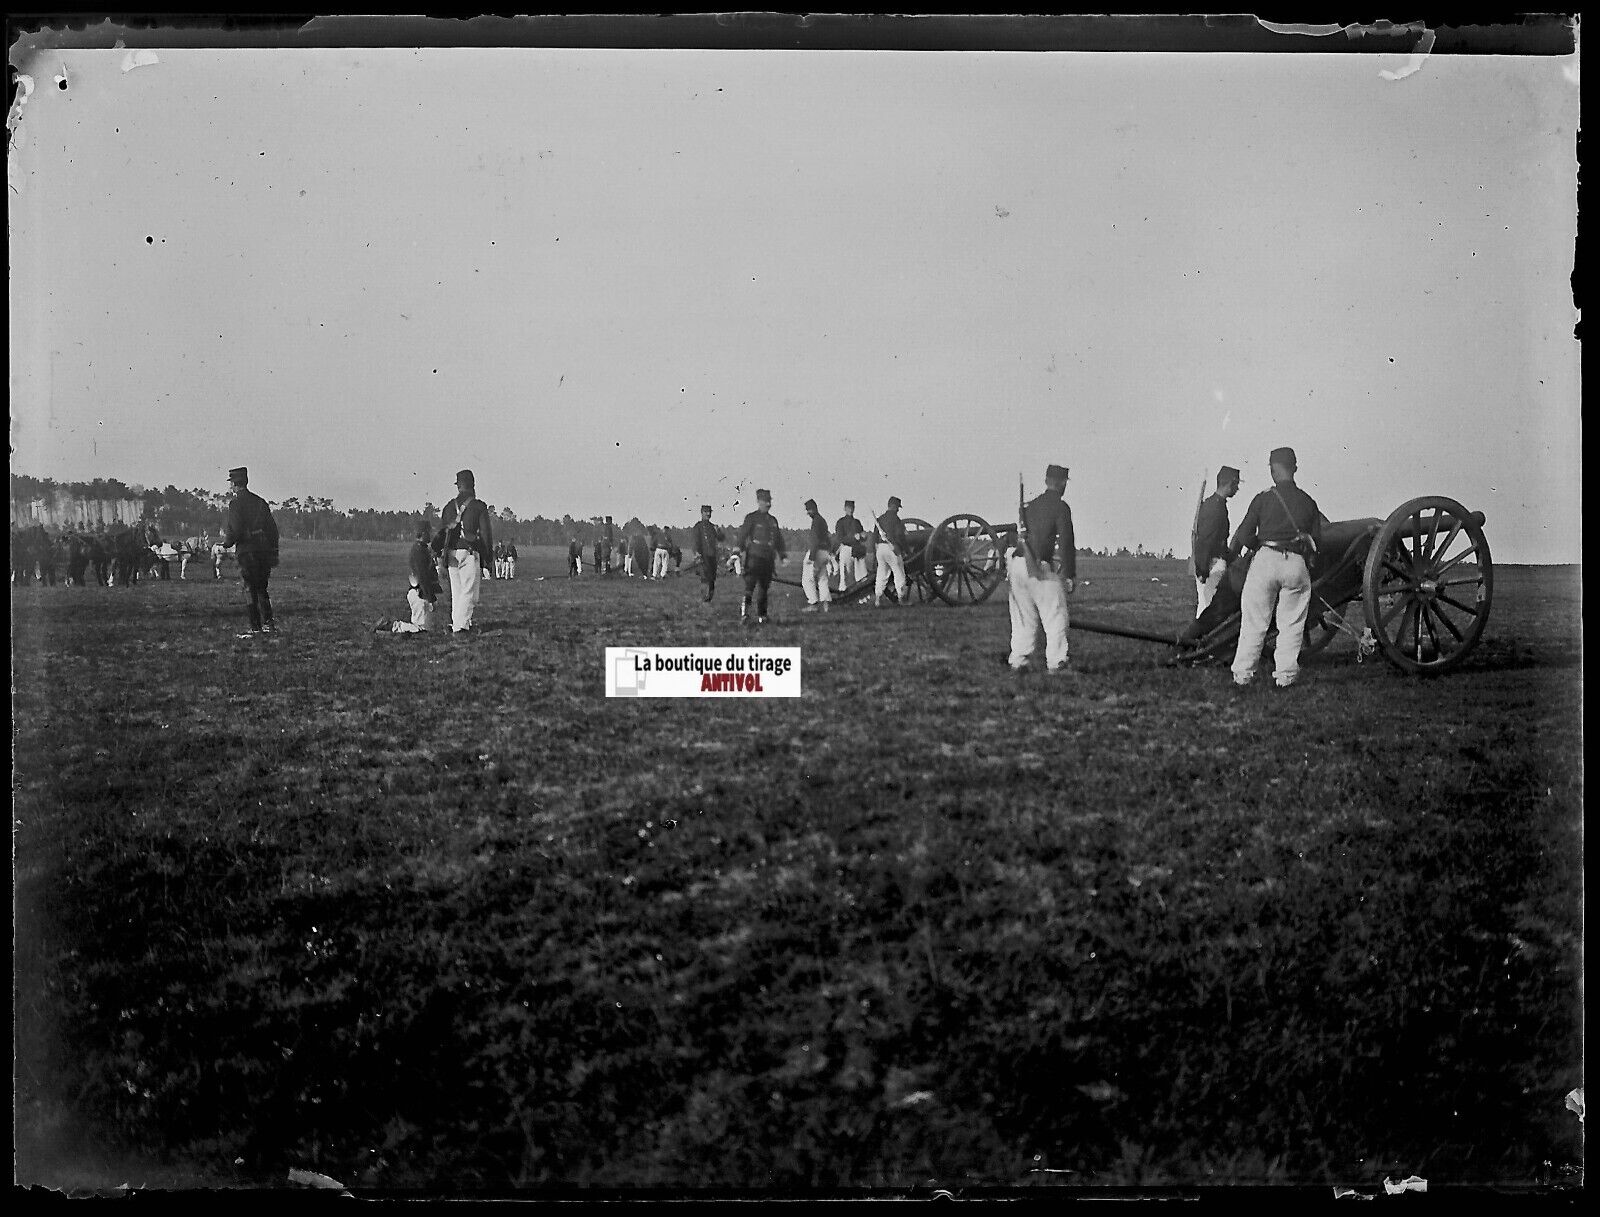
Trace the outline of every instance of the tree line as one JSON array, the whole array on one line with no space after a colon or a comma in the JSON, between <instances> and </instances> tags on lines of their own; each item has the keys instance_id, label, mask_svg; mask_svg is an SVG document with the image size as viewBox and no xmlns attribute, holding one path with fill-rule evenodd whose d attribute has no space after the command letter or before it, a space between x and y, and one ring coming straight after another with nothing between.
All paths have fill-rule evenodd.
<instances>
[{"instance_id":1,"label":"tree line","mask_svg":"<svg viewBox=\"0 0 1600 1217\"><path fill-rule=\"evenodd\" d=\"M11 473L10 490L13 505L62 496L95 500L135 499L143 504L145 519L154 521L162 536L188 536L219 532L228 506L228 494L199 488L181 489L171 484L160 490L111 479L63 482ZM411 539L419 518L438 528L441 510L430 501L410 511L336 507L330 498L307 495L270 503L282 537L295 539L332 540L402 541ZM513 541L519 546L566 546L576 538L588 552L602 534L603 516L522 519L510 508L489 506L496 541ZM1173 550L1153 551L1140 546L1099 549L1079 546L1079 555L1142 558L1172 558ZM783 529L790 553L798 557L808 543L807 529ZM617 540L651 528L636 516L613 524ZM678 544L687 548L693 524L669 525ZM718 521L731 542L738 522Z\"/></svg>"}]
</instances>

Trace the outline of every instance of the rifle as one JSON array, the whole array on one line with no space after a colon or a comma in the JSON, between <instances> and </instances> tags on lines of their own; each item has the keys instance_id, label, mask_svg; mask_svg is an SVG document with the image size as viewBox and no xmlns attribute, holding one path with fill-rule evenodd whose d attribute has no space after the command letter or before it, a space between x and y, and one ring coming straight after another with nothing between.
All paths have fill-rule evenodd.
<instances>
[{"instance_id":1,"label":"rifle","mask_svg":"<svg viewBox=\"0 0 1600 1217\"><path fill-rule=\"evenodd\" d=\"M1022 553L1028 575L1035 580L1044 578L1042 562L1035 556L1027 539L1026 500L1023 477L1019 471L1018 546Z\"/></svg>"}]
</instances>

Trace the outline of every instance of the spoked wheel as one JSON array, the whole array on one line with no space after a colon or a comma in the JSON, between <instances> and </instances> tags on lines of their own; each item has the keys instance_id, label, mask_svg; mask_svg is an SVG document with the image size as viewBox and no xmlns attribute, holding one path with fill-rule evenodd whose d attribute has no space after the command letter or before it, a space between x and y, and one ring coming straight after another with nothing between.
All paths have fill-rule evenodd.
<instances>
[{"instance_id":1,"label":"spoked wheel","mask_svg":"<svg viewBox=\"0 0 1600 1217\"><path fill-rule=\"evenodd\" d=\"M1368 552L1363 583L1365 619L1385 657L1400 670L1422 674L1440 674L1455 668L1471 651L1482 635L1492 603L1493 571L1489 549L1482 530L1483 514L1469 512L1456 501L1442 497L1421 497L1405 503L1387 518Z\"/></svg>"},{"instance_id":2,"label":"spoked wheel","mask_svg":"<svg viewBox=\"0 0 1600 1217\"><path fill-rule=\"evenodd\" d=\"M1004 544L1000 534L982 518L967 513L946 518L934 531L927 548L924 563L926 582L935 597L953 606L981 603L990 597L1004 576L1003 562Z\"/></svg>"}]
</instances>

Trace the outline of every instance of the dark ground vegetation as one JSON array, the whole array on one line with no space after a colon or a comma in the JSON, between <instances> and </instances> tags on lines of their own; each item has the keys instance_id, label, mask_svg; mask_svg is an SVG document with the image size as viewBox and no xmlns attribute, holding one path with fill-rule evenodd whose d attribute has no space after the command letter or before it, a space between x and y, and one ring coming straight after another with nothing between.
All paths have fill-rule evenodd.
<instances>
[{"instance_id":1,"label":"dark ground vegetation","mask_svg":"<svg viewBox=\"0 0 1600 1217\"><path fill-rule=\"evenodd\" d=\"M1003 670L1005 604L798 616L799 591L783 590L763 643L803 646L805 697L789 702L605 700L603 645L741 643L733 579L706 613L692 581L564 580L556 551L526 556L517 582L488 584L477 638L373 636L370 621L400 608L404 546L305 542L287 548L273 587L284 636L267 644L234 638L244 612L235 581L13 589L18 1179L61 1186L278 1185L290 1167L321 1171L353 1187L473 1191L514 1186L812 1189L1276 1183L1558 1183L1581 1178L1581 1129L1562 1098L1581 1082L1581 678L1577 571L1500 568L1489 635L1462 671L1434 681L1403 677L1338 642L1291 694L1233 693L1223 668L1165 669L1159 646L1073 633L1077 679L1013 681ZM1101 618L1177 628L1193 595L1180 563L1084 559L1076 608Z\"/></svg>"}]
</instances>

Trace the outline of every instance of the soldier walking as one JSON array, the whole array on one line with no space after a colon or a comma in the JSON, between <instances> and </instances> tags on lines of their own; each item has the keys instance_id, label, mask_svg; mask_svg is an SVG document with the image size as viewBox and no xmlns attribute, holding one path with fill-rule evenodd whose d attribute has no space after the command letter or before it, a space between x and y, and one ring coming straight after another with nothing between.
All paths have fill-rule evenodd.
<instances>
[{"instance_id":1,"label":"soldier walking","mask_svg":"<svg viewBox=\"0 0 1600 1217\"><path fill-rule=\"evenodd\" d=\"M899 517L900 499L896 496L889 496L886 513L877 518L874 532L876 547L877 570L874 587L874 607L883 607L883 596L892 574L897 604L904 605L907 601L908 583L904 565L903 555L907 542L905 526Z\"/></svg>"},{"instance_id":2,"label":"soldier walking","mask_svg":"<svg viewBox=\"0 0 1600 1217\"><path fill-rule=\"evenodd\" d=\"M228 472L231 498L221 536L221 545L235 547L236 560L247 597L250 633L241 637L277 633L268 587L270 572L279 562L279 532L266 500L248 490L248 468L239 466Z\"/></svg>"},{"instance_id":3,"label":"soldier walking","mask_svg":"<svg viewBox=\"0 0 1600 1217\"><path fill-rule=\"evenodd\" d=\"M736 546L742 555L744 595L741 607L741 623L751 625L750 613L753 595L755 599L755 624L766 624L768 617L768 595L775 562L787 562L786 547L780 526L771 514L771 493L763 488L756 491L757 509L746 516L738 534Z\"/></svg>"},{"instance_id":4,"label":"soldier walking","mask_svg":"<svg viewBox=\"0 0 1600 1217\"><path fill-rule=\"evenodd\" d=\"M1011 623L1011 646L1007 664L1018 675L1027 671L1041 630L1045 637L1046 672L1053 675L1069 673L1068 613L1067 598L1075 588L1076 545L1070 509L1063 498L1069 470L1051 463L1045 471L1046 490L1023 507L1017 544L1008 556L1007 569Z\"/></svg>"},{"instance_id":5,"label":"soldier walking","mask_svg":"<svg viewBox=\"0 0 1600 1217\"><path fill-rule=\"evenodd\" d=\"M802 587L808 603L803 612L827 612L830 607L831 593L829 583L832 531L819 512L815 499L807 499L804 504L809 518L810 538L802 572Z\"/></svg>"},{"instance_id":6,"label":"soldier walking","mask_svg":"<svg viewBox=\"0 0 1600 1217\"><path fill-rule=\"evenodd\" d=\"M1242 688L1252 682L1270 623L1277 620L1274 681L1280 690L1296 683L1311 597L1310 560L1320 544L1321 522L1317 503L1294 483L1297 461L1292 447L1273 449L1268 460L1274 486L1255 495L1232 541L1232 550L1255 549L1241 597L1241 626L1232 672L1234 684Z\"/></svg>"},{"instance_id":7,"label":"soldier walking","mask_svg":"<svg viewBox=\"0 0 1600 1217\"><path fill-rule=\"evenodd\" d=\"M1215 492L1201 503L1196 515L1193 560L1197 591L1197 619L1210 605L1219 585L1224 581L1232 556L1229 549L1230 527L1227 500L1237 493L1240 483L1240 470L1229 466L1222 466L1217 475Z\"/></svg>"},{"instance_id":8,"label":"soldier walking","mask_svg":"<svg viewBox=\"0 0 1600 1217\"><path fill-rule=\"evenodd\" d=\"M694 527L691 540L701 566L701 577L704 584L703 602L709 603L713 599L718 565L718 545L724 538L724 532L712 523L712 506L703 504L700 508L701 517Z\"/></svg>"}]
</instances>

